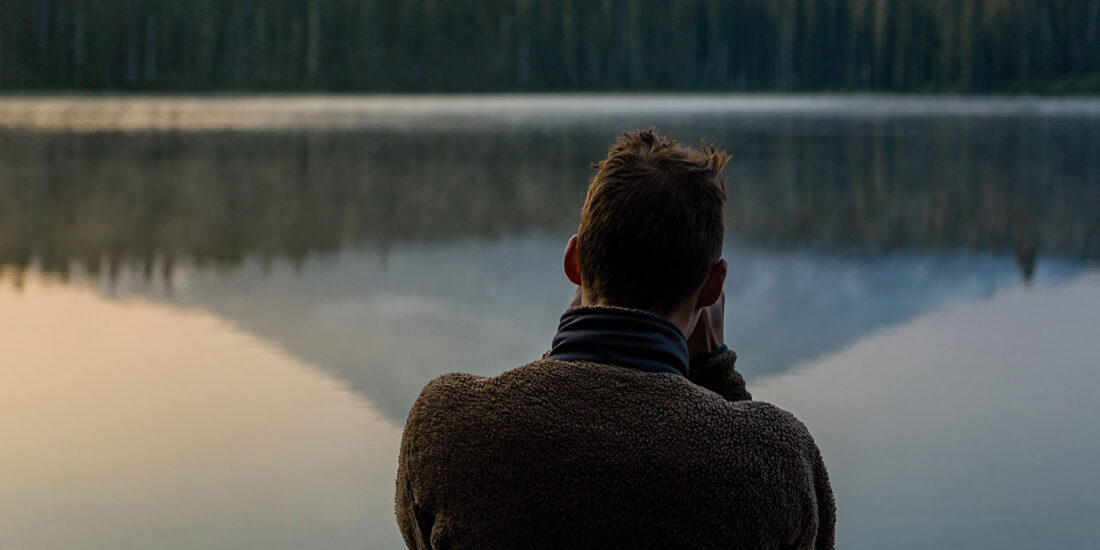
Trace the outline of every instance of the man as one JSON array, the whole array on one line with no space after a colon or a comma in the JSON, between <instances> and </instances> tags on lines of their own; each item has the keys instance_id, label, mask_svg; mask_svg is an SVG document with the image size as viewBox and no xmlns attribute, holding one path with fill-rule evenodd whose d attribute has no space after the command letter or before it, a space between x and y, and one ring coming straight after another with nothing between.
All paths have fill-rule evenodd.
<instances>
[{"instance_id":1,"label":"man","mask_svg":"<svg viewBox=\"0 0 1100 550\"><path fill-rule=\"evenodd\" d=\"M708 146L696 151L648 130L623 135L600 164L587 192L578 233L569 240L564 255L564 274L580 288L572 306L562 317L552 348L543 359L490 378L448 373L429 382L410 411L401 446L396 488L396 517L408 547L415 549L655 548L833 548L835 508L827 473L816 444L802 423L774 405L753 401L734 365L737 356L722 343L723 285L728 266L721 257L725 193L721 171L729 157Z\"/></svg>"}]
</instances>

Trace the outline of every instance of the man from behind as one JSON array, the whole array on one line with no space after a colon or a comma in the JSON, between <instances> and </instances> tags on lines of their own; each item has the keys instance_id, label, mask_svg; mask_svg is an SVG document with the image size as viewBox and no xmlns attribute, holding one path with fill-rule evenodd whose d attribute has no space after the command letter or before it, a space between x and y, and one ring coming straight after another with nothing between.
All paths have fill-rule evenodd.
<instances>
[{"instance_id":1,"label":"man from behind","mask_svg":"<svg viewBox=\"0 0 1100 550\"><path fill-rule=\"evenodd\" d=\"M817 549L834 547L835 507L826 469L812 436L794 416L768 403L753 401L735 367L736 355L722 343L723 287L728 265L721 257L725 194L721 172L729 157L709 146L693 150L650 130L624 134L600 163L588 189L578 233L569 240L564 255L564 274L579 287L573 306L562 316L551 349L543 359L490 378L451 373L431 380L414 403L403 433L396 484L396 517L407 545L411 549L780 548Z\"/></svg>"}]
</instances>

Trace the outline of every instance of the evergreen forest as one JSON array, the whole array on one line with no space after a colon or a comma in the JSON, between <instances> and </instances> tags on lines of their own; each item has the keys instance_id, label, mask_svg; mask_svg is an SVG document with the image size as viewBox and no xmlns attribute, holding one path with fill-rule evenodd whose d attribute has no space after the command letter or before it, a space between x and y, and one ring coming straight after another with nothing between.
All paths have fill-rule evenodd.
<instances>
[{"instance_id":1,"label":"evergreen forest","mask_svg":"<svg viewBox=\"0 0 1100 550\"><path fill-rule=\"evenodd\" d=\"M852 90L984 93L1022 91L1100 93L1100 0L0 0L0 89L364 91L387 92L633 90L747 91Z\"/></svg>"}]
</instances>

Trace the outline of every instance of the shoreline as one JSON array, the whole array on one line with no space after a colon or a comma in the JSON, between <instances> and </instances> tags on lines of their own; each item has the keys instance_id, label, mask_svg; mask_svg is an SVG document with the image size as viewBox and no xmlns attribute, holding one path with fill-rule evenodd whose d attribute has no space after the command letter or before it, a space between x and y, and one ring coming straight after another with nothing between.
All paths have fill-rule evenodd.
<instances>
[{"instance_id":1,"label":"shoreline","mask_svg":"<svg viewBox=\"0 0 1100 550\"><path fill-rule=\"evenodd\" d=\"M661 122L699 116L759 117L763 116L865 119L930 117L1100 117L1100 97L1086 97L859 94L789 94L631 93L511 94L383 94L361 95L335 94L155 94L133 93L116 94L54 93L44 95L0 93L0 130L87 132L106 131L316 130L369 129L420 130L451 130L463 128L511 128L532 125L541 128L582 125L627 118Z\"/></svg>"}]
</instances>

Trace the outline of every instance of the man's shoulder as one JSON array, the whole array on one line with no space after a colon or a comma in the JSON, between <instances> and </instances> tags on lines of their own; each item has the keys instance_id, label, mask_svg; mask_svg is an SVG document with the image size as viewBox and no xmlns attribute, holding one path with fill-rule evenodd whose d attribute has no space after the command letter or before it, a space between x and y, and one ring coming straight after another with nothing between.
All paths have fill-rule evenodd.
<instances>
[{"instance_id":1,"label":"man's shoulder","mask_svg":"<svg viewBox=\"0 0 1100 550\"><path fill-rule=\"evenodd\" d=\"M442 399L452 396L456 392L468 392L487 377L461 372L450 372L433 377L422 389L416 401L430 401Z\"/></svg>"},{"instance_id":2,"label":"man's shoulder","mask_svg":"<svg viewBox=\"0 0 1100 550\"><path fill-rule=\"evenodd\" d=\"M454 416L464 411L471 413L488 408L518 410L530 407L540 408L543 404L554 403L556 407L611 408L663 416L669 414L699 418L712 426L720 418L746 428L757 423L774 431L805 432L805 426L791 413L767 402L746 400L730 401L718 393L678 375L650 373L613 365L542 358L490 377L456 372L436 376L425 385L414 405L414 410Z\"/></svg>"},{"instance_id":3,"label":"man's shoulder","mask_svg":"<svg viewBox=\"0 0 1100 550\"><path fill-rule=\"evenodd\" d=\"M429 380L422 389L417 399L418 403L422 401L437 403L455 399L459 397L469 397L473 394L482 393L497 387L518 381L544 372L548 360L541 359L503 372L497 375L488 376L462 372L451 372L439 375Z\"/></svg>"},{"instance_id":4,"label":"man's shoulder","mask_svg":"<svg viewBox=\"0 0 1100 550\"><path fill-rule=\"evenodd\" d=\"M460 409L476 408L492 394L497 393L510 384L522 384L522 380L538 372L537 364L546 362L540 359L494 376L485 376L462 372L452 372L438 375L425 384L413 404L410 414L410 421L418 416L435 415L442 413L453 415Z\"/></svg>"},{"instance_id":5,"label":"man's shoulder","mask_svg":"<svg viewBox=\"0 0 1100 550\"><path fill-rule=\"evenodd\" d=\"M478 391L478 386L483 385L487 377L461 372L452 372L439 375L431 379L421 390L418 396L411 406L406 424L406 431L423 424L453 417L458 414L457 408L469 408L472 404L472 399Z\"/></svg>"},{"instance_id":6,"label":"man's shoulder","mask_svg":"<svg viewBox=\"0 0 1100 550\"><path fill-rule=\"evenodd\" d=\"M439 375L425 385L410 412L410 421L450 424L459 427L483 421L485 417L500 418L523 415L525 419L537 419L553 411L574 413L583 410L596 415L622 418L622 412L633 418L649 418L665 422L672 418L686 429L695 424L708 431L729 432L732 437L744 436L748 432L766 432L774 443L804 443L809 436L808 428L793 414L768 402L747 400L730 401L721 395L678 375L647 373L619 366L573 361L561 361L544 358L503 372L495 377L456 372Z\"/></svg>"}]
</instances>

